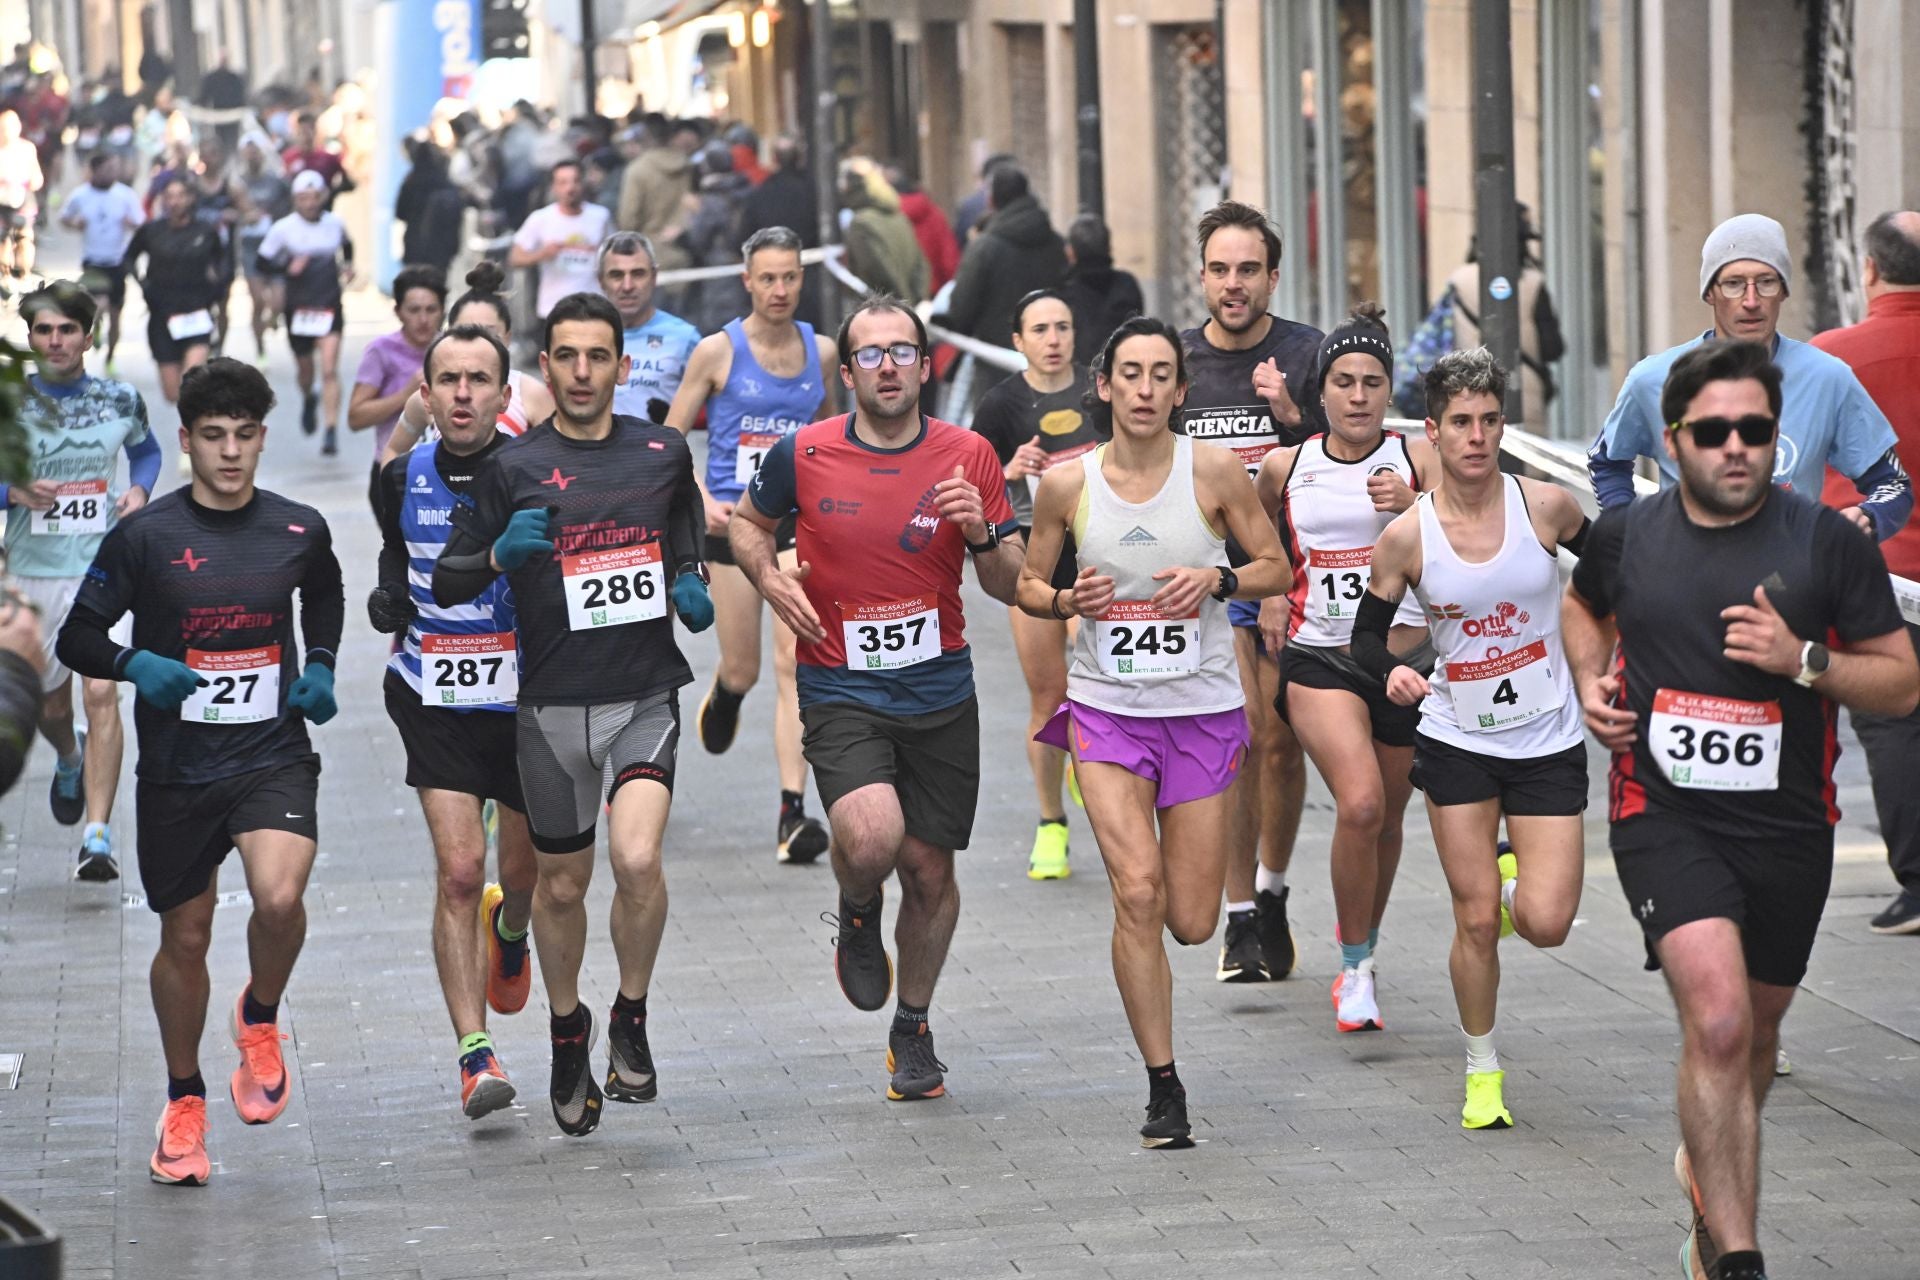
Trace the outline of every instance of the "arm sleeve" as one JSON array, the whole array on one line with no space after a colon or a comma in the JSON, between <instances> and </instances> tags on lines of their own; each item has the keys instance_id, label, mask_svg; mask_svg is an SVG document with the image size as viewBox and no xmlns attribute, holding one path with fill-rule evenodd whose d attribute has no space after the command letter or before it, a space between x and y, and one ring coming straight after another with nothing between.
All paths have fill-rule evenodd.
<instances>
[{"instance_id":1,"label":"arm sleeve","mask_svg":"<svg viewBox=\"0 0 1920 1280\"><path fill-rule=\"evenodd\" d=\"M1906 472L1895 449L1889 448L1882 457L1860 475L1852 477L1854 485L1864 497L1860 505L1873 521L1877 541L1884 541L1904 529L1914 507L1914 497L1911 478Z\"/></svg>"},{"instance_id":2,"label":"arm sleeve","mask_svg":"<svg viewBox=\"0 0 1920 1280\"><path fill-rule=\"evenodd\" d=\"M1871 639L1900 630L1904 621L1895 600L1884 559L1878 545L1859 536L1858 530L1829 509L1820 510L1815 529L1817 551L1813 563L1822 566L1829 593L1828 623L1843 642Z\"/></svg>"},{"instance_id":3,"label":"arm sleeve","mask_svg":"<svg viewBox=\"0 0 1920 1280\"><path fill-rule=\"evenodd\" d=\"M322 519L309 555L307 569L300 586L302 634L306 663L318 663L331 669L336 666L337 650L343 633L345 608L342 572L332 548L330 530Z\"/></svg>"},{"instance_id":4,"label":"arm sleeve","mask_svg":"<svg viewBox=\"0 0 1920 1280\"><path fill-rule=\"evenodd\" d=\"M1595 441L1588 454L1589 475L1596 498L1603 511L1620 508L1630 504L1635 497L1634 478L1634 464L1630 461L1612 459L1607 454L1607 439L1604 431Z\"/></svg>"},{"instance_id":5,"label":"arm sleeve","mask_svg":"<svg viewBox=\"0 0 1920 1280\"><path fill-rule=\"evenodd\" d=\"M143 223L134 230L120 264L123 271L133 273L137 258L145 251L146 229L148 224Z\"/></svg>"},{"instance_id":6,"label":"arm sleeve","mask_svg":"<svg viewBox=\"0 0 1920 1280\"><path fill-rule=\"evenodd\" d=\"M404 493L408 457L404 454L390 461L382 470L376 492L380 498L377 516L382 538L377 567L377 584L384 590L405 594L408 590L408 556L400 520Z\"/></svg>"},{"instance_id":7,"label":"arm sleeve","mask_svg":"<svg viewBox=\"0 0 1920 1280\"><path fill-rule=\"evenodd\" d=\"M1652 455L1658 440L1658 428L1652 423L1640 389L1642 365L1632 370L1589 453L1589 470L1597 499L1603 509L1628 505L1634 498L1633 463L1641 455ZM1651 412L1651 418L1658 418L1657 405Z\"/></svg>"},{"instance_id":8,"label":"arm sleeve","mask_svg":"<svg viewBox=\"0 0 1920 1280\"><path fill-rule=\"evenodd\" d=\"M797 509L797 482L795 436L790 434L782 438L764 458L747 492L756 510L769 519L780 520Z\"/></svg>"},{"instance_id":9,"label":"arm sleeve","mask_svg":"<svg viewBox=\"0 0 1920 1280\"><path fill-rule=\"evenodd\" d=\"M118 680L124 659L132 652L113 641L108 633L129 608L140 576L139 557L123 525L109 531L82 581L74 603L58 635L55 654L63 664L87 677Z\"/></svg>"},{"instance_id":10,"label":"arm sleeve","mask_svg":"<svg viewBox=\"0 0 1920 1280\"><path fill-rule=\"evenodd\" d=\"M1369 590L1362 595L1356 614L1350 641L1350 653L1356 664L1384 683L1396 665L1403 665L1388 649L1388 639L1397 606Z\"/></svg>"},{"instance_id":11,"label":"arm sleeve","mask_svg":"<svg viewBox=\"0 0 1920 1280\"><path fill-rule=\"evenodd\" d=\"M481 470L470 490L455 503L449 537L434 568L432 584L435 601L442 606L464 603L478 597L499 576L491 561L491 548L511 516L511 501L502 470L496 459Z\"/></svg>"},{"instance_id":12,"label":"arm sleeve","mask_svg":"<svg viewBox=\"0 0 1920 1280\"><path fill-rule=\"evenodd\" d=\"M157 439L150 431L143 430L137 440L130 436L123 446L128 459L130 483L140 487L151 497L159 476L161 461L161 450Z\"/></svg>"},{"instance_id":13,"label":"arm sleeve","mask_svg":"<svg viewBox=\"0 0 1920 1280\"><path fill-rule=\"evenodd\" d=\"M1585 532L1584 549L1573 571L1572 586L1592 607L1598 617L1610 616L1615 609L1614 588L1623 554L1627 511L1623 508L1616 508L1604 512Z\"/></svg>"},{"instance_id":14,"label":"arm sleeve","mask_svg":"<svg viewBox=\"0 0 1920 1280\"><path fill-rule=\"evenodd\" d=\"M681 447L681 462L676 479L674 495L668 518L667 541L667 560L673 576L684 570L697 572L704 559L706 528L704 503L695 477L691 452L682 441Z\"/></svg>"}]
</instances>

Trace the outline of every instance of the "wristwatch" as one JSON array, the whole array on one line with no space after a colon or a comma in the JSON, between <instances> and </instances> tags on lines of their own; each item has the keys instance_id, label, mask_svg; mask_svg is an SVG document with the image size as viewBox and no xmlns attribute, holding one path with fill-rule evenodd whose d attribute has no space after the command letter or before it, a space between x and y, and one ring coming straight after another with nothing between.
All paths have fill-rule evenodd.
<instances>
[{"instance_id":1,"label":"wristwatch","mask_svg":"<svg viewBox=\"0 0 1920 1280\"><path fill-rule=\"evenodd\" d=\"M969 553L978 556L992 551L1000 545L1000 537L997 527L991 523L987 523L987 538L985 542L976 544L970 541L964 543Z\"/></svg>"},{"instance_id":2,"label":"wristwatch","mask_svg":"<svg viewBox=\"0 0 1920 1280\"><path fill-rule=\"evenodd\" d=\"M1813 641L1807 641L1801 650L1801 671L1794 678L1795 683L1803 687L1810 687L1830 669L1831 653L1826 645Z\"/></svg>"},{"instance_id":3,"label":"wristwatch","mask_svg":"<svg viewBox=\"0 0 1920 1280\"><path fill-rule=\"evenodd\" d=\"M1237 592L1239 586L1237 576L1232 568L1223 565L1219 567L1219 586L1212 594L1212 598L1218 601L1226 601Z\"/></svg>"}]
</instances>

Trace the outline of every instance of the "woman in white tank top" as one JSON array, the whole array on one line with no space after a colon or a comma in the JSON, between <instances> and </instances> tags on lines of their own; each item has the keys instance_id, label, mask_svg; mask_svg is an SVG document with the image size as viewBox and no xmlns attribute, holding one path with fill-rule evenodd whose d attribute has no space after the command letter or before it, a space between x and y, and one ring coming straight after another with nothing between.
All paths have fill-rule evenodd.
<instances>
[{"instance_id":1,"label":"woman in white tank top","mask_svg":"<svg viewBox=\"0 0 1920 1280\"><path fill-rule=\"evenodd\" d=\"M1017 604L1034 617L1081 618L1068 669L1067 702L1038 737L1072 752L1088 814L1109 873L1115 905L1114 973L1151 1081L1144 1146L1159 1148L1191 1146L1184 1094L1173 1065L1171 981L1162 932L1189 946L1210 938L1218 922L1232 792L1248 737L1225 599L1258 599L1283 589L1288 571L1274 529L1263 517L1243 467L1231 452L1172 433L1171 419L1186 391L1184 357L1177 332L1163 322L1143 317L1125 322L1109 339L1096 376L1096 392L1113 417L1112 441L1081 461L1047 471L1035 495L1031 541ZM1076 539L1078 574L1071 589L1052 586L1052 575L1067 533ZM1224 536L1231 533L1252 558L1237 574L1226 568Z\"/></svg>"}]
</instances>

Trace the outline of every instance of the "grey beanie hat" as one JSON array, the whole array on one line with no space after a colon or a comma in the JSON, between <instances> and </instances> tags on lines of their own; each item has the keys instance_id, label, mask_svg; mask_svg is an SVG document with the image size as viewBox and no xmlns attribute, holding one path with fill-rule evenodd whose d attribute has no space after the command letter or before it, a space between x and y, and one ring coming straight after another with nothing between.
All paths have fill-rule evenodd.
<instances>
[{"instance_id":1,"label":"grey beanie hat","mask_svg":"<svg viewBox=\"0 0 1920 1280\"><path fill-rule=\"evenodd\" d=\"M1763 214L1745 213L1727 219L1710 233L1703 245L1699 292L1704 299L1719 271L1730 262L1748 260L1761 262L1773 268L1789 291L1791 287L1791 258L1784 229L1778 221Z\"/></svg>"}]
</instances>

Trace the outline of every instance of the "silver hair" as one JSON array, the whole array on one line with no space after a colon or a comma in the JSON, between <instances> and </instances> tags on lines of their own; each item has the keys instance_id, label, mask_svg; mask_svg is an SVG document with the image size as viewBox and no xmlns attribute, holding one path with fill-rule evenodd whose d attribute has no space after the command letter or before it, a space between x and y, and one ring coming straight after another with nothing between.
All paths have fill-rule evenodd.
<instances>
[{"instance_id":1,"label":"silver hair","mask_svg":"<svg viewBox=\"0 0 1920 1280\"><path fill-rule=\"evenodd\" d=\"M1423 386L1427 417L1440 422L1452 400L1462 395L1489 394L1504 403L1509 377L1508 371L1501 367L1486 346L1449 352L1434 363L1425 376Z\"/></svg>"},{"instance_id":2,"label":"silver hair","mask_svg":"<svg viewBox=\"0 0 1920 1280\"><path fill-rule=\"evenodd\" d=\"M651 265L657 266L657 256L651 239L641 233L632 231L617 231L599 245L596 261L596 276L604 270L606 259L615 254L624 256L643 251Z\"/></svg>"},{"instance_id":3,"label":"silver hair","mask_svg":"<svg viewBox=\"0 0 1920 1280\"><path fill-rule=\"evenodd\" d=\"M764 250L787 250L799 254L803 249L801 237L796 231L784 226L769 226L757 231L741 245L742 263L749 262L755 253Z\"/></svg>"}]
</instances>

